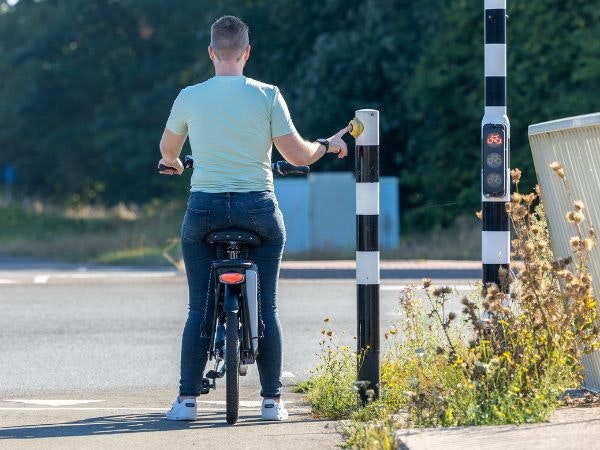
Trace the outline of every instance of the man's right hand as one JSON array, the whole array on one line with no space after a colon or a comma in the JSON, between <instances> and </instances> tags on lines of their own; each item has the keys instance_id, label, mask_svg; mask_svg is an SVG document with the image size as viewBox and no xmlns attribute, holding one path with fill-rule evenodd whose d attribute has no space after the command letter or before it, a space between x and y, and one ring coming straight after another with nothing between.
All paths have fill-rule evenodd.
<instances>
[{"instance_id":1,"label":"man's right hand","mask_svg":"<svg viewBox=\"0 0 600 450\"><path fill-rule=\"evenodd\" d=\"M329 148L328 153L336 153L338 156L338 158L342 158L346 157L348 153L347 146L346 142L341 138L351 129L351 125L349 125L339 131L328 139L329 143Z\"/></svg>"},{"instance_id":2,"label":"man's right hand","mask_svg":"<svg viewBox=\"0 0 600 450\"><path fill-rule=\"evenodd\" d=\"M184 166L179 158L173 161L168 162L161 158L158 164L159 168L162 165L168 168L159 172L160 174L167 175L181 175L184 170Z\"/></svg>"}]
</instances>

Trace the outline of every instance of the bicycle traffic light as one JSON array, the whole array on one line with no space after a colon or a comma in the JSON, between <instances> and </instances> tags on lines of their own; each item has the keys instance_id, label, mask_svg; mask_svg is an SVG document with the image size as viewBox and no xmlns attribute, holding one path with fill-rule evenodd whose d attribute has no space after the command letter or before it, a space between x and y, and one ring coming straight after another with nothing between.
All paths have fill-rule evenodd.
<instances>
[{"instance_id":1,"label":"bicycle traffic light","mask_svg":"<svg viewBox=\"0 0 600 450\"><path fill-rule=\"evenodd\" d=\"M487 197L505 197L507 190L507 178L506 171L508 149L506 139L506 125L502 124L484 124L483 129L482 152L483 174L482 185L483 195Z\"/></svg>"}]
</instances>

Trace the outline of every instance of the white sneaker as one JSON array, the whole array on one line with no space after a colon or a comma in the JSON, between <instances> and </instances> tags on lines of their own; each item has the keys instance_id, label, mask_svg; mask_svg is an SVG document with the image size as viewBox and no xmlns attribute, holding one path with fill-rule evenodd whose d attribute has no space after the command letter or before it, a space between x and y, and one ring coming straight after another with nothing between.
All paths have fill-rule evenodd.
<instances>
[{"instance_id":1,"label":"white sneaker","mask_svg":"<svg viewBox=\"0 0 600 450\"><path fill-rule=\"evenodd\" d=\"M177 397L172 406L171 410L165 415L168 420L183 421L193 421L197 419L197 406L195 398L190 398L183 400Z\"/></svg>"},{"instance_id":2,"label":"white sneaker","mask_svg":"<svg viewBox=\"0 0 600 450\"><path fill-rule=\"evenodd\" d=\"M263 399L262 403L261 416L262 420L273 421L280 421L288 419L288 413L284 405L283 401L277 402L273 399Z\"/></svg>"}]
</instances>

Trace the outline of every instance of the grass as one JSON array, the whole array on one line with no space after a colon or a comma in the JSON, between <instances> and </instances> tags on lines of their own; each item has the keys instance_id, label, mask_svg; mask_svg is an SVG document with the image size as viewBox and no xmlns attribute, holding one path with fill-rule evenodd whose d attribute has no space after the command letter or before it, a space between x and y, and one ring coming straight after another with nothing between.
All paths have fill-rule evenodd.
<instances>
[{"instance_id":1,"label":"grass","mask_svg":"<svg viewBox=\"0 0 600 450\"><path fill-rule=\"evenodd\" d=\"M179 247L175 241L178 237L184 209L184 204L152 202L144 206L118 205L114 207L90 206L62 209L37 202L26 206L15 204L0 206L0 254L18 257L26 257L89 264L134 265L151 266L173 264L177 265L180 258ZM399 249L382 251L382 259L478 259L480 255L480 225L475 218L461 217L453 226L447 229L428 232L410 232L403 234ZM284 260L317 260L354 259L354 249L338 250L321 250L297 253L284 253ZM170 257L164 258L165 248Z\"/></svg>"},{"instance_id":2,"label":"grass","mask_svg":"<svg viewBox=\"0 0 600 450\"><path fill-rule=\"evenodd\" d=\"M162 254L163 250L178 233L184 206L175 204L152 203L143 207L128 207L121 205L111 208L91 207L63 210L38 204L29 206L11 205L0 208L0 254L12 256L56 260L79 263L141 265L166 265L167 261Z\"/></svg>"},{"instance_id":3,"label":"grass","mask_svg":"<svg viewBox=\"0 0 600 450\"><path fill-rule=\"evenodd\" d=\"M446 259L455 260L479 260L481 256L481 222L474 216L459 216L453 225L447 228L424 231L409 231L401 235L400 244L398 249L382 251L382 259L417 259L442 260Z\"/></svg>"}]
</instances>

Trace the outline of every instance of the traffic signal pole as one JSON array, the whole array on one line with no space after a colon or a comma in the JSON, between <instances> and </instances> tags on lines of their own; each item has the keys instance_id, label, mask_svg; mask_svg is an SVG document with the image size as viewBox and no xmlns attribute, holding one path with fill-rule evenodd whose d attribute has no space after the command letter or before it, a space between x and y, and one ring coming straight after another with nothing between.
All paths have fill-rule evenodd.
<instances>
[{"instance_id":1,"label":"traffic signal pole","mask_svg":"<svg viewBox=\"0 0 600 450\"><path fill-rule=\"evenodd\" d=\"M498 274L502 268L508 270L510 266L510 236L509 219L504 204L510 200L510 125L507 113L507 94L506 85L507 67L506 24L507 20L506 9L506 0L484 0L484 26L485 106L485 111L481 126L482 154L482 253L483 283L484 287L491 283L496 283L502 290L507 287Z\"/></svg>"}]
</instances>

